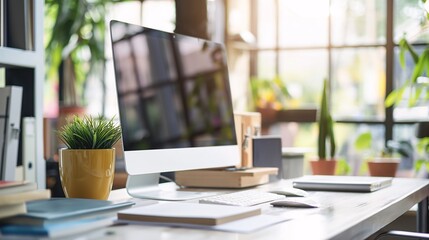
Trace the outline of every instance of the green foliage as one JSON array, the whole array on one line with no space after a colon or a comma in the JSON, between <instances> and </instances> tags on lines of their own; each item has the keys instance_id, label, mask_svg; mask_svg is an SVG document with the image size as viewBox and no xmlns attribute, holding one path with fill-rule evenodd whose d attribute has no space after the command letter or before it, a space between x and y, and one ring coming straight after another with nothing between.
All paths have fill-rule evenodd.
<instances>
[{"instance_id":1,"label":"green foliage","mask_svg":"<svg viewBox=\"0 0 429 240\"><path fill-rule=\"evenodd\" d=\"M415 166L416 171L418 171L424 166L426 167L426 171L429 172L429 161L427 161L427 154L429 151L429 137L424 138L420 139L417 145L417 152L422 156L418 159L417 160Z\"/></svg>"},{"instance_id":2,"label":"green foliage","mask_svg":"<svg viewBox=\"0 0 429 240\"><path fill-rule=\"evenodd\" d=\"M345 159L338 159L337 161L337 165L335 175L348 175L350 173L351 169L350 165L349 165Z\"/></svg>"},{"instance_id":3,"label":"green foliage","mask_svg":"<svg viewBox=\"0 0 429 240\"><path fill-rule=\"evenodd\" d=\"M59 137L69 149L108 149L112 148L115 143L120 139L121 135L121 127L113 122L113 118L109 120L105 119L101 117L96 118L88 116L81 118L74 116L72 120L69 123L62 127L58 134Z\"/></svg>"},{"instance_id":4,"label":"green foliage","mask_svg":"<svg viewBox=\"0 0 429 240\"><path fill-rule=\"evenodd\" d=\"M273 108L279 110L284 108L287 104L287 99L291 97L288 91L286 86L280 77L277 76L272 79L267 79L252 77L250 81L251 91L253 102L253 108Z\"/></svg>"},{"instance_id":5,"label":"green foliage","mask_svg":"<svg viewBox=\"0 0 429 240\"><path fill-rule=\"evenodd\" d=\"M429 72L429 47L426 47L420 55L419 55L415 49L408 41L405 34L402 38L399 43L400 52L399 53L399 61L402 68L406 70L405 54L409 53L415 64L410 78L406 80L404 84L391 92L387 97L385 101L385 106L390 107L401 102L405 90L407 89L410 91L409 94L408 106L411 107L417 105L420 98L422 97L425 101L429 100L429 95L428 84L422 84L417 81L421 77L426 77ZM429 18L429 13L425 10L423 11L425 12L424 17L427 25ZM423 4L427 0L422 0Z\"/></svg>"},{"instance_id":6,"label":"green foliage","mask_svg":"<svg viewBox=\"0 0 429 240\"><path fill-rule=\"evenodd\" d=\"M361 134L360 134L356 140L355 141L354 145L357 150L366 150L371 148L372 144L372 136L371 132L366 132Z\"/></svg>"},{"instance_id":7,"label":"green foliage","mask_svg":"<svg viewBox=\"0 0 429 240\"><path fill-rule=\"evenodd\" d=\"M58 75L60 66L67 58L72 64L69 76L74 82L64 84L68 88L65 92L70 91L70 95L76 94L76 96L68 96L64 98L70 101L65 105L78 105L80 99L83 99L83 88L89 74L101 72L105 61L105 46L106 24L105 18L108 4L116 2L120 2L120 0L45 0L45 21L47 25L45 28L45 36L47 40L45 51L47 71L46 70L48 79L58 79ZM74 86L77 90L69 90Z\"/></svg>"},{"instance_id":8,"label":"green foliage","mask_svg":"<svg viewBox=\"0 0 429 240\"><path fill-rule=\"evenodd\" d=\"M328 91L327 87L328 81L326 78L324 81L322 96L320 109L319 114L319 122L318 120L319 125L318 146L318 153L319 159L327 159L327 147L329 142L329 158L333 158L335 155L336 148L334 132L333 127L333 121L332 117L328 108L328 102L327 98L328 94L327 91Z\"/></svg>"}]
</instances>

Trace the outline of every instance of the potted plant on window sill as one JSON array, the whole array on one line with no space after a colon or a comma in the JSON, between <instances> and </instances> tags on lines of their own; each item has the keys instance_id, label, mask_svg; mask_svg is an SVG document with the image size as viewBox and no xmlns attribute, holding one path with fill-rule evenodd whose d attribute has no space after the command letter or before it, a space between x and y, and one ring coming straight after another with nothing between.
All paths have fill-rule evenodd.
<instances>
[{"instance_id":1,"label":"potted plant on window sill","mask_svg":"<svg viewBox=\"0 0 429 240\"><path fill-rule=\"evenodd\" d=\"M312 169L313 174L318 175L335 175L335 173L337 162L335 158L335 154L336 148L334 132L333 127L333 120L330 113L328 106L327 95L327 81L325 78L323 87L321 105L319 113L319 117L318 122L319 126L318 145L318 160L314 160L310 162Z\"/></svg>"},{"instance_id":2,"label":"potted plant on window sill","mask_svg":"<svg viewBox=\"0 0 429 240\"><path fill-rule=\"evenodd\" d=\"M113 118L109 120L100 117L96 118L88 116L81 118L75 116L68 124L64 125L58 133L59 137L67 147L67 149L60 149L60 155L59 170L62 187L66 197L73 198L86 198L106 200L111 192L113 182L115 165L115 150L113 146L121 138L121 127L113 122Z\"/></svg>"},{"instance_id":3,"label":"potted plant on window sill","mask_svg":"<svg viewBox=\"0 0 429 240\"><path fill-rule=\"evenodd\" d=\"M397 173L398 168L401 161L401 156L405 157L409 159L413 159L413 147L409 142L405 141L396 142L392 141L388 141L387 146L380 151L374 151L380 153L371 153L369 157L364 161L363 169L367 169L370 176L376 176L395 177ZM356 150L361 151L365 151L367 152L374 148L373 137L371 132L366 132L359 135L355 141L354 145Z\"/></svg>"}]
</instances>

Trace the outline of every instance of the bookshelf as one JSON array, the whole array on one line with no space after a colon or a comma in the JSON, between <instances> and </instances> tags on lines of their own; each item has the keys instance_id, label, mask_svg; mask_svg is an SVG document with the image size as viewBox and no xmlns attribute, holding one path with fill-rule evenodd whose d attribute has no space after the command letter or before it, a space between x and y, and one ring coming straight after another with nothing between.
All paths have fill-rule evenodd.
<instances>
[{"instance_id":1,"label":"bookshelf","mask_svg":"<svg viewBox=\"0 0 429 240\"><path fill-rule=\"evenodd\" d=\"M23 87L22 111L21 117L34 117L34 127L31 128L34 134L33 142L35 150L32 157L35 165L31 167L35 173L35 179L29 179L27 180L36 181L40 189L46 188L45 167L45 161L43 157L43 106L44 66L43 26L44 10L44 1L34 0L0 0L2 24L2 29L3 44L0 48L0 68L4 69L5 85L17 85ZM17 39L16 34L7 30L14 29L20 29L23 23L27 24L25 34L20 36L26 38L24 42L30 39L31 43L27 49L8 47L11 46L7 41L11 34L15 34L13 39ZM27 14L23 14L23 19L17 19L16 12L12 13L14 21L6 21L10 19L6 16L10 13L10 9L6 6L12 2L20 2L24 7ZM23 159L22 146L20 146L19 161L22 165ZM20 141L22 144L22 137L23 121L21 121L21 131ZM25 178L23 169L19 169L18 176L20 174ZM14 12L17 8L14 5Z\"/></svg>"}]
</instances>

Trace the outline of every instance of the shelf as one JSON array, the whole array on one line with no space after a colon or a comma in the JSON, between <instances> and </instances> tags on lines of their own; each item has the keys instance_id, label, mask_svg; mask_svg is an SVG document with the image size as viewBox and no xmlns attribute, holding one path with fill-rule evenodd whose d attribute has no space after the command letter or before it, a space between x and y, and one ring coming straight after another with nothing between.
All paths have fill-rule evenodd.
<instances>
[{"instance_id":1,"label":"shelf","mask_svg":"<svg viewBox=\"0 0 429 240\"><path fill-rule=\"evenodd\" d=\"M0 47L0 66L26 67L33 68L34 68L40 64L43 64L43 60L36 52L12 48L4 47Z\"/></svg>"}]
</instances>

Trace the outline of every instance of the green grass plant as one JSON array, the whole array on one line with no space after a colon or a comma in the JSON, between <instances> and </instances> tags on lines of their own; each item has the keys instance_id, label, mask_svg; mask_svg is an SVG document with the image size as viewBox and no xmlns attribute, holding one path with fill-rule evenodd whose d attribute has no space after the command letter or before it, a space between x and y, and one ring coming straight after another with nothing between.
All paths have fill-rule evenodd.
<instances>
[{"instance_id":1,"label":"green grass plant","mask_svg":"<svg viewBox=\"0 0 429 240\"><path fill-rule=\"evenodd\" d=\"M120 139L121 135L121 129L119 125L114 123L114 118L109 120L99 116L100 117L85 116L81 118L76 116L74 116L67 124L62 127L58 133L59 137L67 147L69 149L109 149L113 147L116 142Z\"/></svg>"}]
</instances>

